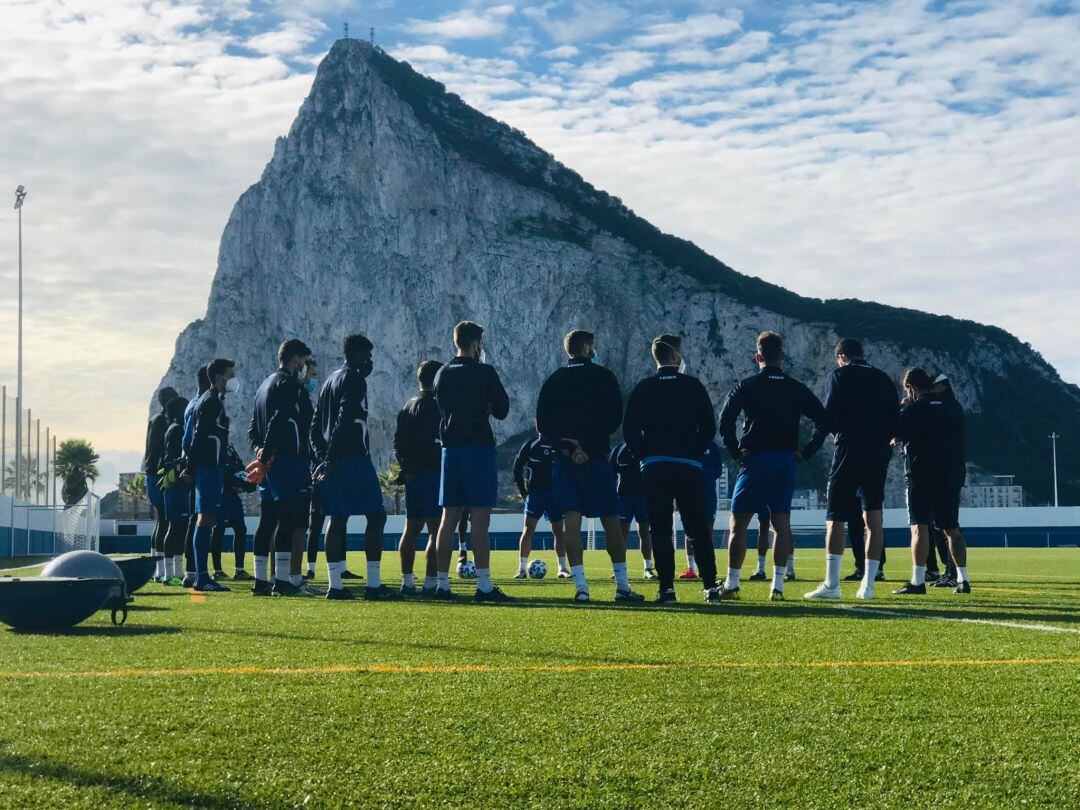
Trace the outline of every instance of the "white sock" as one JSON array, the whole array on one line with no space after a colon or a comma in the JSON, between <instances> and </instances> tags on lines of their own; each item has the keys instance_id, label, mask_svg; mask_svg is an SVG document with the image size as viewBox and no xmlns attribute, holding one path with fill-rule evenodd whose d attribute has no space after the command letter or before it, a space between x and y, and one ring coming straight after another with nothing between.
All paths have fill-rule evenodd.
<instances>
[{"instance_id":1,"label":"white sock","mask_svg":"<svg viewBox=\"0 0 1080 810\"><path fill-rule=\"evenodd\" d=\"M520 556L519 561L519 570L524 573L527 570L529 558L528 556Z\"/></svg>"},{"instance_id":2,"label":"white sock","mask_svg":"<svg viewBox=\"0 0 1080 810\"><path fill-rule=\"evenodd\" d=\"M755 573L764 573L766 568L766 554L759 554L758 559L757 568Z\"/></svg>"},{"instance_id":3,"label":"white sock","mask_svg":"<svg viewBox=\"0 0 1080 810\"><path fill-rule=\"evenodd\" d=\"M367 563L367 588L377 588L381 587L381 560L369 561Z\"/></svg>"},{"instance_id":4,"label":"white sock","mask_svg":"<svg viewBox=\"0 0 1080 810\"><path fill-rule=\"evenodd\" d=\"M627 564L624 562L620 563L613 563L612 566L615 577L617 590L624 591L630 591L630 585L628 579Z\"/></svg>"},{"instance_id":5,"label":"white sock","mask_svg":"<svg viewBox=\"0 0 1080 810\"><path fill-rule=\"evenodd\" d=\"M786 569L788 573L794 573L794 550L792 550L789 555L787 563Z\"/></svg>"},{"instance_id":6,"label":"white sock","mask_svg":"<svg viewBox=\"0 0 1080 810\"><path fill-rule=\"evenodd\" d=\"M275 572L274 573L275 579L289 581L289 571L291 560L291 552L275 552L274 557Z\"/></svg>"},{"instance_id":7,"label":"white sock","mask_svg":"<svg viewBox=\"0 0 1080 810\"><path fill-rule=\"evenodd\" d=\"M826 558L826 577L824 583L828 588L835 588L839 587L839 580L841 564L843 557L842 555L827 553Z\"/></svg>"},{"instance_id":8,"label":"white sock","mask_svg":"<svg viewBox=\"0 0 1080 810\"><path fill-rule=\"evenodd\" d=\"M783 589L786 572L786 566L774 566L773 576L772 589L783 594Z\"/></svg>"},{"instance_id":9,"label":"white sock","mask_svg":"<svg viewBox=\"0 0 1080 810\"><path fill-rule=\"evenodd\" d=\"M567 557L564 555L558 557L558 562L560 570L568 570L569 566Z\"/></svg>"},{"instance_id":10,"label":"white sock","mask_svg":"<svg viewBox=\"0 0 1080 810\"><path fill-rule=\"evenodd\" d=\"M733 568L728 568L725 584L725 587L729 589L736 589L740 587L741 573L741 569Z\"/></svg>"},{"instance_id":11,"label":"white sock","mask_svg":"<svg viewBox=\"0 0 1080 810\"><path fill-rule=\"evenodd\" d=\"M490 593L493 589L491 578L490 568L477 568L477 590L483 593Z\"/></svg>"},{"instance_id":12,"label":"white sock","mask_svg":"<svg viewBox=\"0 0 1080 810\"><path fill-rule=\"evenodd\" d=\"M257 580L263 581L267 581L268 577L268 570L269 560L268 556L262 555L254 555L254 575Z\"/></svg>"},{"instance_id":13,"label":"white sock","mask_svg":"<svg viewBox=\"0 0 1080 810\"><path fill-rule=\"evenodd\" d=\"M154 553L155 577L160 578L165 577L165 558L156 552Z\"/></svg>"},{"instance_id":14,"label":"white sock","mask_svg":"<svg viewBox=\"0 0 1080 810\"><path fill-rule=\"evenodd\" d=\"M865 564L866 566L864 574L863 583L864 587L871 589L873 588L877 572L880 566L880 561L876 560L866 559Z\"/></svg>"},{"instance_id":15,"label":"white sock","mask_svg":"<svg viewBox=\"0 0 1080 810\"><path fill-rule=\"evenodd\" d=\"M588 588L584 572L584 565L573 565L571 569L575 585L579 590Z\"/></svg>"},{"instance_id":16,"label":"white sock","mask_svg":"<svg viewBox=\"0 0 1080 810\"><path fill-rule=\"evenodd\" d=\"M436 581L437 589L450 591L449 572L437 572L437 577Z\"/></svg>"},{"instance_id":17,"label":"white sock","mask_svg":"<svg viewBox=\"0 0 1080 810\"><path fill-rule=\"evenodd\" d=\"M289 583L295 587L301 587L303 584L303 578L301 574L289 574Z\"/></svg>"},{"instance_id":18,"label":"white sock","mask_svg":"<svg viewBox=\"0 0 1080 810\"><path fill-rule=\"evenodd\" d=\"M912 582L916 586L925 584L926 578L926 573L927 565L918 566L920 565L913 565Z\"/></svg>"},{"instance_id":19,"label":"white sock","mask_svg":"<svg viewBox=\"0 0 1080 810\"><path fill-rule=\"evenodd\" d=\"M337 562L328 562L327 566L329 581L329 588L335 590L343 588L342 579L342 573L345 569L345 561L339 561Z\"/></svg>"},{"instance_id":20,"label":"white sock","mask_svg":"<svg viewBox=\"0 0 1080 810\"><path fill-rule=\"evenodd\" d=\"M173 557L166 557L164 560L164 571L163 576L167 579L173 577L173 565L174 561Z\"/></svg>"},{"instance_id":21,"label":"white sock","mask_svg":"<svg viewBox=\"0 0 1080 810\"><path fill-rule=\"evenodd\" d=\"M644 559L644 570L649 571L653 570L653 561L650 559Z\"/></svg>"},{"instance_id":22,"label":"white sock","mask_svg":"<svg viewBox=\"0 0 1080 810\"><path fill-rule=\"evenodd\" d=\"M425 575L422 587L426 590L431 590L436 588L438 583L438 578L435 576L429 576Z\"/></svg>"},{"instance_id":23,"label":"white sock","mask_svg":"<svg viewBox=\"0 0 1080 810\"><path fill-rule=\"evenodd\" d=\"M172 556L172 561L173 565L172 570L172 577L180 577L183 570L184 563L182 554Z\"/></svg>"},{"instance_id":24,"label":"white sock","mask_svg":"<svg viewBox=\"0 0 1080 810\"><path fill-rule=\"evenodd\" d=\"M957 579L958 583L961 582L969 581L968 577L967 566L961 567L958 566L956 570L957 570Z\"/></svg>"},{"instance_id":25,"label":"white sock","mask_svg":"<svg viewBox=\"0 0 1080 810\"><path fill-rule=\"evenodd\" d=\"M415 576L412 572L407 574L403 574L402 581L402 585L407 588L411 588L415 587Z\"/></svg>"},{"instance_id":26,"label":"white sock","mask_svg":"<svg viewBox=\"0 0 1080 810\"><path fill-rule=\"evenodd\" d=\"M310 560L307 564L307 572L311 574L315 574L316 563Z\"/></svg>"},{"instance_id":27,"label":"white sock","mask_svg":"<svg viewBox=\"0 0 1080 810\"><path fill-rule=\"evenodd\" d=\"M693 554L688 554L687 557L688 564L688 568L692 570L696 573L698 572L697 565Z\"/></svg>"}]
</instances>

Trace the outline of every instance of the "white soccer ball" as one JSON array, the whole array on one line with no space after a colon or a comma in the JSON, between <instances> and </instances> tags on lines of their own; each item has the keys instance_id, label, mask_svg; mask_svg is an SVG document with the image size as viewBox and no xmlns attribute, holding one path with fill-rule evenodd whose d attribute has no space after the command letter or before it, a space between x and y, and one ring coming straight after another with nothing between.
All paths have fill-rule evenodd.
<instances>
[{"instance_id":1,"label":"white soccer ball","mask_svg":"<svg viewBox=\"0 0 1080 810\"><path fill-rule=\"evenodd\" d=\"M543 579L547 573L547 568L546 563L538 559L530 562L527 571L530 578L535 579Z\"/></svg>"},{"instance_id":2,"label":"white soccer ball","mask_svg":"<svg viewBox=\"0 0 1080 810\"><path fill-rule=\"evenodd\" d=\"M471 561L467 561L458 564L456 571L459 578L464 579L473 579L477 576L475 564Z\"/></svg>"}]
</instances>

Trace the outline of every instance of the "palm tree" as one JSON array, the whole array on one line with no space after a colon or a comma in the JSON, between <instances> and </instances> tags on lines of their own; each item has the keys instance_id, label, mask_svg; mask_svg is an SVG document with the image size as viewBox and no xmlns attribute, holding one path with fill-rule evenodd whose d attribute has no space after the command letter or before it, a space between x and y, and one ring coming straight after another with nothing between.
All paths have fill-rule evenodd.
<instances>
[{"instance_id":1,"label":"palm tree","mask_svg":"<svg viewBox=\"0 0 1080 810\"><path fill-rule=\"evenodd\" d=\"M34 495L45 495L47 488L47 477L44 470L38 469L38 461L35 455L30 454L23 458L20 473L21 482L18 488L20 496L34 499ZM8 463L4 472L4 492L15 492L15 468L14 461Z\"/></svg>"},{"instance_id":2,"label":"palm tree","mask_svg":"<svg viewBox=\"0 0 1080 810\"><path fill-rule=\"evenodd\" d=\"M400 514L401 498L404 491L403 485L395 483L400 474L400 464L396 461L392 461L386 470L378 473L380 484L384 497L389 497L393 498L394 504L394 514Z\"/></svg>"},{"instance_id":3,"label":"palm tree","mask_svg":"<svg viewBox=\"0 0 1080 810\"><path fill-rule=\"evenodd\" d=\"M62 442L56 454L55 463L55 474L63 479L62 496L65 505L71 506L79 502L86 494L88 490L87 481L94 481L100 476L96 463L100 458L89 442L82 439L70 439Z\"/></svg>"},{"instance_id":4,"label":"palm tree","mask_svg":"<svg viewBox=\"0 0 1080 810\"><path fill-rule=\"evenodd\" d=\"M137 473L132 478L122 489L124 493L130 496L132 507L132 520L137 519L140 504L145 495L145 477L143 473Z\"/></svg>"}]
</instances>

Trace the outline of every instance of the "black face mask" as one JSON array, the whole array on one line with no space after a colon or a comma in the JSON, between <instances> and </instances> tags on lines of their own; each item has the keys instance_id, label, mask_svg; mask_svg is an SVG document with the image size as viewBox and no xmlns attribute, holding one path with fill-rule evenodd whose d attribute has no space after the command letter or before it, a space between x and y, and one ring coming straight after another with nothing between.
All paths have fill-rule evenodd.
<instances>
[{"instance_id":1,"label":"black face mask","mask_svg":"<svg viewBox=\"0 0 1080 810\"><path fill-rule=\"evenodd\" d=\"M360 362L356 368L356 370L361 376L365 378L369 376L373 369L373 362L371 358L367 357L360 361Z\"/></svg>"}]
</instances>

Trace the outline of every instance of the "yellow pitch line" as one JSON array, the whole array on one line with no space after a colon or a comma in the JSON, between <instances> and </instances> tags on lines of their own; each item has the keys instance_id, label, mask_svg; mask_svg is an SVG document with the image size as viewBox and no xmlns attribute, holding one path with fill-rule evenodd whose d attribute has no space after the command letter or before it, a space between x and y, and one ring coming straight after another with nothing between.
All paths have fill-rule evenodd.
<instances>
[{"instance_id":1,"label":"yellow pitch line","mask_svg":"<svg viewBox=\"0 0 1080 810\"><path fill-rule=\"evenodd\" d=\"M399 674L441 674L523 672L554 673L683 670L799 668L918 667L983 666L1012 666L1062 664L1080 664L1080 656L1066 658L902 660L773 662L741 662L610 664L520 665L463 664L459 665L332 665L320 667L289 668L252 666L157 669L130 668L111 670L66 671L0 671L0 679L49 679L250 675Z\"/></svg>"}]
</instances>

